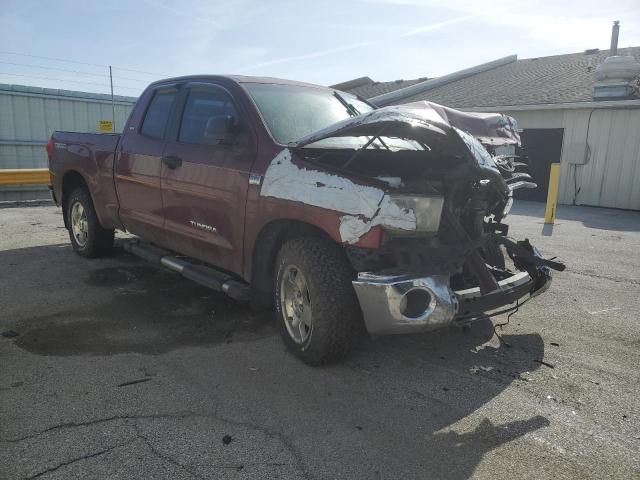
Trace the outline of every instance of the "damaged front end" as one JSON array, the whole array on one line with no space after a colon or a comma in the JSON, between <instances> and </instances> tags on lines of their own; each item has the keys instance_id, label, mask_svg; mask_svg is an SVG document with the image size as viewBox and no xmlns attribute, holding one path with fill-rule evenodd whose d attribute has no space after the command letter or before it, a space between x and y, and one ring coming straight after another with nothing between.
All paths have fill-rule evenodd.
<instances>
[{"instance_id":1,"label":"damaged front end","mask_svg":"<svg viewBox=\"0 0 640 480\"><path fill-rule=\"evenodd\" d=\"M289 149L303 164L316 166L318 170L299 168L300 177L292 180L299 188L310 182L334 189L333 203L326 198L314 204L340 213L339 233L357 277L353 282L369 333L375 335L416 332L471 321L511 310L547 289L551 280L551 269L564 270L564 265L544 258L527 240L513 241L508 236L508 227L503 221L511 208L513 191L518 188L536 188L528 172L514 120L504 115L466 113L426 102L420 103L379 109L346 120L291 144ZM284 177L268 170L262 195L269 195L270 179ZM379 242L374 247L363 240L372 238ZM313 203L313 196L308 194L305 201ZM291 162L291 157L283 158L282 162Z\"/></svg>"}]
</instances>

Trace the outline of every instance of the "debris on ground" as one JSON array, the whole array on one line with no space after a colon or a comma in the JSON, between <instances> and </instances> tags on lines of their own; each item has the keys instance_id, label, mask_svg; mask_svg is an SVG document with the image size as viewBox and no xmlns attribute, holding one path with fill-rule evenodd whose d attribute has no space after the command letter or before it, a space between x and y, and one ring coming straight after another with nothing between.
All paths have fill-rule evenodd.
<instances>
[{"instance_id":1,"label":"debris on ground","mask_svg":"<svg viewBox=\"0 0 640 480\"><path fill-rule=\"evenodd\" d=\"M152 378L150 377L146 377L144 378L138 379L118 384L117 387L121 387L133 385L146 382L152 380Z\"/></svg>"},{"instance_id":2,"label":"debris on ground","mask_svg":"<svg viewBox=\"0 0 640 480\"><path fill-rule=\"evenodd\" d=\"M548 367L549 368L553 369L556 367L552 364L542 360L534 359L534 361Z\"/></svg>"}]
</instances>

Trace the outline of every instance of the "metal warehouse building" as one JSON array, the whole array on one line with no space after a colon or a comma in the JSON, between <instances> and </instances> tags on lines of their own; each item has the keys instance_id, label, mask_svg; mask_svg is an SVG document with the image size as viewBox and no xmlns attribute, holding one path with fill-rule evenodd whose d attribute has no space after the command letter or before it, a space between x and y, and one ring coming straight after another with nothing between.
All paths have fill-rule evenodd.
<instances>
[{"instance_id":1,"label":"metal warehouse building","mask_svg":"<svg viewBox=\"0 0 640 480\"><path fill-rule=\"evenodd\" d=\"M82 132L101 132L101 122L115 121L115 131L121 130L136 99L131 97L114 96L112 103L111 95L14 85L0 84L0 169L27 168L44 168L48 167L45 145L54 130L68 130ZM13 201L49 198L48 189L44 186L18 186L16 187L0 187L0 201ZM115 119L112 117L115 109Z\"/></svg>"},{"instance_id":2,"label":"metal warehouse building","mask_svg":"<svg viewBox=\"0 0 640 480\"><path fill-rule=\"evenodd\" d=\"M522 141L528 152L530 168L540 188L528 192L518 191L518 197L544 201L547 193L550 164L557 161L561 164L560 203L640 210L640 64L640 46L611 52L595 49L573 54L519 60L514 55L438 78L421 81L376 82L364 77L333 86L363 96L379 106L421 101L429 101L468 111L502 112L515 118L522 129Z\"/></svg>"}]
</instances>

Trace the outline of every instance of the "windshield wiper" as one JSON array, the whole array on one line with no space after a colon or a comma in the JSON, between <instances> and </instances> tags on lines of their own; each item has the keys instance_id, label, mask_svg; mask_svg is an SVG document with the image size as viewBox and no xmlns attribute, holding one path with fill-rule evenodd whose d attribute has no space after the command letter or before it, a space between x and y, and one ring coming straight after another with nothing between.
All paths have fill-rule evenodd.
<instances>
[{"instance_id":1,"label":"windshield wiper","mask_svg":"<svg viewBox=\"0 0 640 480\"><path fill-rule=\"evenodd\" d=\"M336 91L332 94L336 97L345 108L350 116L354 117L360 115L360 113L353 105L348 102Z\"/></svg>"},{"instance_id":2,"label":"windshield wiper","mask_svg":"<svg viewBox=\"0 0 640 480\"><path fill-rule=\"evenodd\" d=\"M333 92L334 96L340 101L347 111L350 116L354 117L360 115L360 113L352 104L348 102L336 91ZM363 150L372 144L377 139L387 150L391 150L390 149L381 138L379 134L374 136L369 139L362 149ZM358 150L355 155L347 161L344 167L348 166L359 152Z\"/></svg>"}]
</instances>

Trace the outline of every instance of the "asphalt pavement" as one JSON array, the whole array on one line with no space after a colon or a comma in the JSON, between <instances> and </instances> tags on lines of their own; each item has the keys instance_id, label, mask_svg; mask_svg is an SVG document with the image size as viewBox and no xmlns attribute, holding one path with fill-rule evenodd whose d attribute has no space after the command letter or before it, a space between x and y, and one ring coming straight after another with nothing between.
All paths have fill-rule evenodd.
<instances>
[{"instance_id":1,"label":"asphalt pavement","mask_svg":"<svg viewBox=\"0 0 640 480\"><path fill-rule=\"evenodd\" d=\"M5 479L228 479L516 479L640 479L640 213L561 205L552 236L542 235L544 205L518 201L509 221L513 238L527 237L546 254L567 262L567 271L557 274L548 293L524 305L495 336L490 321L477 322L469 331L453 328L425 334L365 340L355 354L342 364L321 368L308 367L286 352L274 324L272 313L253 313L245 306L120 251L107 259L85 260L72 253L59 209L51 206L0 208L0 478Z\"/></svg>"}]
</instances>

